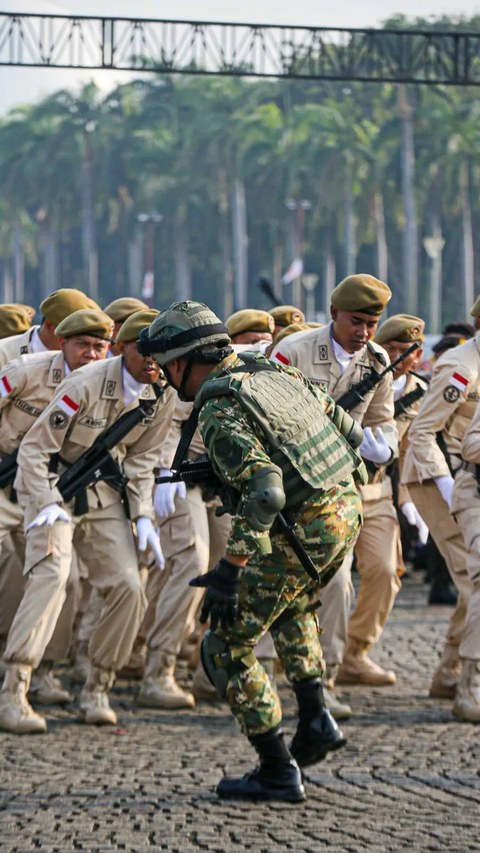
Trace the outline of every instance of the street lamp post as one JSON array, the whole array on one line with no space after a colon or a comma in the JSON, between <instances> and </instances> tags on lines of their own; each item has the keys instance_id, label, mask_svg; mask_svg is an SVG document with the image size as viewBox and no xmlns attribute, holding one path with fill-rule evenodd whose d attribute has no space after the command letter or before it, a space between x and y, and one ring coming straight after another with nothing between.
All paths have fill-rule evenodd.
<instances>
[{"instance_id":1,"label":"street lamp post","mask_svg":"<svg viewBox=\"0 0 480 853\"><path fill-rule=\"evenodd\" d=\"M157 212L153 211L146 213L141 213L137 215L137 220L146 225L145 246L145 271L143 279L142 291L141 295L150 307L152 303L154 295L154 236L155 224L162 222L163 216Z\"/></svg>"}]
</instances>

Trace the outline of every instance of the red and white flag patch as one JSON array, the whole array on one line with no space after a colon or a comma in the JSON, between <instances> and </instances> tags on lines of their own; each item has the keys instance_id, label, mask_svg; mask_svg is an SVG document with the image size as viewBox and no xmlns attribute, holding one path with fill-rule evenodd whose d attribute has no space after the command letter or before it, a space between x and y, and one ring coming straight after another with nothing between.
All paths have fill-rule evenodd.
<instances>
[{"instance_id":1,"label":"red and white flag patch","mask_svg":"<svg viewBox=\"0 0 480 853\"><path fill-rule=\"evenodd\" d=\"M275 353L275 358L283 364L285 365L289 365L290 363L289 359L283 355L279 352Z\"/></svg>"},{"instance_id":2,"label":"red and white flag patch","mask_svg":"<svg viewBox=\"0 0 480 853\"><path fill-rule=\"evenodd\" d=\"M68 395L64 395L57 403L58 407L66 414L70 417L74 416L79 409L79 405L72 400Z\"/></svg>"},{"instance_id":3,"label":"red and white flag patch","mask_svg":"<svg viewBox=\"0 0 480 853\"><path fill-rule=\"evenodd\" d=\"M7 378L6 377L2 377L0 381L0 396L3 397L7 397L12 392L12 388Z\"/></svg>"},{"instance_id":4,"label":"red and white flag patch","mask_svg":"<svg viewBox=\"0 0 480 853\"><path fill-rule=\"evenodd\" d=\"M450 379L450 385L452 385L460 391L462 392L466 390L470 381L457 372L455 372Z\"/></svg>"}]
</instances>

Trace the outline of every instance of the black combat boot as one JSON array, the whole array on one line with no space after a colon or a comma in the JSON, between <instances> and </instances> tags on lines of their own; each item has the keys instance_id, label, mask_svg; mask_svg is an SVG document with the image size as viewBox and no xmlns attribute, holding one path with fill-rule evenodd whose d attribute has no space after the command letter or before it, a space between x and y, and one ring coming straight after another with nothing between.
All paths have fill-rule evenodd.
<instances>
[{"instance_id":1,"label":"black combat boot","mask_svg":"<svg viewBox=\"0 0 480 853\"><path fill-rule=\"evenodd\" d=\"M260 766L243 777L234 779L223 778L217 787L217 793L220 798L226 799L298 802L305 800L306 796L299 767L291 755L285 742L282 730L278 726L264 734L249 738L260 758Z\"/></svg>"},{"instance_id":2,"label":"black combat boot","mask_svg":"<svg viewBox=\"0 0 480 853\"><path fill-rule=\"evenodd\" d=\"M337 750L346 745L346 739L331 714L325 707L322 682L320 678L315 677L297 682L293 684L298 703L298 712L299 720L296 732L290 747L290 751L300 767L306 767L323 760L329 751Z\"/></svg>"}]
</instances>

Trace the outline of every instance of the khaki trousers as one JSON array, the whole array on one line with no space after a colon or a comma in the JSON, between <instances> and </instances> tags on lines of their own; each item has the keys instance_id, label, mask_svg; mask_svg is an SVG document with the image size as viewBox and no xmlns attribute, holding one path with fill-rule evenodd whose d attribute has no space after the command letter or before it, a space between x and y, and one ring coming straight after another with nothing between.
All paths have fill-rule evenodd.
<instances>
[{"instance_id":1,"label":"khaki trousers","mask_svg":"<svg viewBox=\"0 0 480 853\"><path fill-rule=\"evenodd\" d=\"M0 636L6 639L25 591L27 580L24 571L25 554L24 511L20 504L9 501L7 490L0 490ZM73 558L67 583L65 601L50 642L45 651L45 659L55 663L64 660L68 655L72 640L74 622L80 601L81 591L75 556Z\"/></svg>"},{"instance_id":2,"label":"khaki trousers","mask_svg":"<svg viewBox=\"0 0 480 853\"><path fill-rule=\"evenodd\" d=\"M463 534L467 551L467 570L472 586L472 592L468 601L463 635L460 643L459 654L461 658L480 660L480 498L476 497L478 504L464 510L455 513L455 518Z\"/></svg>"},{"instance_id":3,"label":"khaki trousers","mask_svg":"<svg viewBox=\"0 0 480 853\"><path fill-rule=\"evenodd\" d=\"M463 639L467 604L472 596L472 585L467 568L467 551L461 528L454 519L435 482L431 479L418 483L408 483L408 490L418 511L427 525L436 544L446 563L454 583L459 593L457 604L450 621L446 643L447 645L460 646L460 652L463 656L468 657L467 651L474 651L467 646L463 647Z\"/></svg>"},{"instance_id":4,"label":"khaki trousers","mask_svg":"<svg viewBox=\"0 0 480 853\"><path fill-rule=\"evenodd\" d=\"M401 585L398 573L403 566L399 525L391 496L363 502L364 521L355 549L358 570L361 580L355 611L349 619L353 593L351 574L352 555L348 555L337 574L321 593L322 606L319 612L319 620L324 632L322 636L322 647L327 666L341 665L348 636L372 647L379 640Z\"/></svg>"},{"instance_id":5,"label":"khaki trousers","mask_svg":"<svg viewBox=\"0 0 480 853\"><path fill-rule=\"evenodd\" d=\"M106 508L94 510L69 522L57 522L51 527L43 526L29 531L26 540L26 570L28 574L26 589L9 634L4 658L6 662L19 662L37 667L51 638L66 596L66 587L72 561L73 547L88 566L90 582L99 592L103 600L101 614L89 644L89 655L94 665L110 670L120 669L128 660L146 605L138 570L137 557L131 525L126 517L122 504L118 502ZM26 507L25 514L26 527L38 512L32 507Z\"/></svg>"},{"instance_id":6,"label":"khaki trousers","mask_svg":"<svg viewBox=\"0 0 480 853\"><path fill-rule=\"evenodd\" d=\"M215 565L224 553L232 519L229 515L215 516L216 502L204 502L200 488L187 489L187 497L183 500L176 498L175 512L160 521L160 531L162 548L166 561L166 566L157 583L149 582L149 611L146 618L148 625L146 633L149 650L160 649L178 656L183 640L194 630L195 616L205 590L188 587L189 581L199 575L204 574Z\"/></svg>"}]
</instances>

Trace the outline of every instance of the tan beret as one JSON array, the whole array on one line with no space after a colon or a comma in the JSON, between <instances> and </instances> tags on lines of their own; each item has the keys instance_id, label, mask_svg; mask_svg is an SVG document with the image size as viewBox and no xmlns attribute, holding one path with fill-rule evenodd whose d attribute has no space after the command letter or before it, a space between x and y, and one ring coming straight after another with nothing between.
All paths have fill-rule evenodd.
<instances>
[{"instance_id":1,"label":"tan beret","mask_svg":"<svg viewBox=\"0 0 480 853\"><path fill-rule=\"evenodd\" d=\"M470 314L471 316L475 318L479 318L480 316L480 296L478 296L471 309Z\"/></svg>"},{"instance_id":2,"label":"tan beret","mask_svg":"<svg viewBox=\"0 0 480 853\"><path fill-rule=\"evenodd\" d=\"M295 323L305 323L305 316L301 310L291 305L280 305L271 309L269 313L274 319L276 325L286 327Z\"/></svg>"},{"instance_id":3,"label":"tan beret","mask_svg":"<svg viewBox=\"0 0 480 853\"><path fill-rule=\"evenodd\" d=\"M375 336L375 342L382 345L391 341L402 343L424 342L424 336L425 322L420 318L413 315L399 314L388 318L382 325Z\"/></svg>"},{"instance_id":4,"label":"tan beret","mask_svg":"<svg viewBox=\"0 0 480 853\"><path fill-rule=\"evenodd\" d=\"M56 291L49 295L40 305L40 311L43 317L57 326L67 317L74 312L84 309L89 309L102 312L100 306L93 300L88 297L81 291L71 288L64 288Z\"/></svg>"},{"instance_id":5,"label":"tan beret","mask_svg":"<svg viewBox=\"0 0 480 853\"><path fill-rule=\"evenodd\" d=\"M110 342L113 331L113 320L106 314L99 309L95 310L91 309L81 309L70 314L56 327L55 333L58 337L69 338L78 335L89 335Z\"/></svg>"},{"instance_id":6,"label":"tan beret","mask_svg":"<svg viewBox=\"0 0 480 853\"><path fill-rule=\"evenodd\" d=\"M285 338L293 334L303 331L307 331L311 329L311 326L305 322L301 323L293 323L281 329L275 337L274 342L275 345Z\"/></svg>"},{"instance_id":7,"label":"tan beret","mask_svg":"<svg viewBox=\"0 0 480 853\"><path fill-rule=\"evenodd\" d=\"M244 309L234 313L227 319L225 324L229 334L232 338L236 335L247 332L273 333L275 327L275 323L269 312L255 309Z\"/></svg>"},{"instance_id":8,"label":"tan beret","mask_svg":"<svg viewBox=\"0 0 480 853\"><path fill-rule=\"evenodd\" d=\"M4 304L0 306L0 339L20 334L28 330L31 326L31 318L26 306L18 304Z\"/></svg>"},{"instance_id":9,"label":"tan beret","mask_svg":"<svg viewBox=\"0 0 480 853\"><path fill-rule=\"evenodd\" d=\"M115 322L124 322L134 313L141 311L149 310L149 306L145 303L138 299L133 297L123 297L112 301L104 310Z\"/></svg>"},{"instance_id":10,"label":"tan beret","mask_svg":"<svg viewBox=\"0 0 480 853\"><path fill-rule=\"evenodd\" d=\"M331 305L341 310L348 311L356 311L371 315L378 316L382 314L392 295L390 288L383 282L368 274L358 274L347 276L333 291L331 297Z\"/></svg>"},{"instance_id":11,"label":"tan beret","mask_svg":"<svg viewBox=\"0 0 480 853\"><path fill-rule=\"evenodd\" d=\"M155 309L148 309L143 311L138 311L132 314L123 324L116 338L116 342L122 341L126 343L137 340L142 330L151 324L160 312Z\"/></svg>"}]
</instances>

